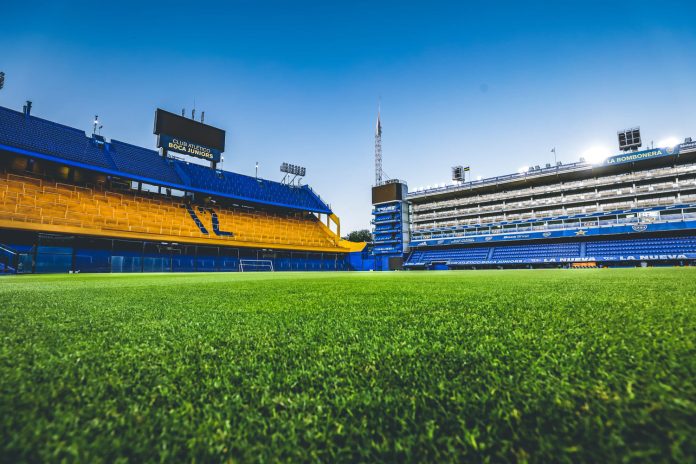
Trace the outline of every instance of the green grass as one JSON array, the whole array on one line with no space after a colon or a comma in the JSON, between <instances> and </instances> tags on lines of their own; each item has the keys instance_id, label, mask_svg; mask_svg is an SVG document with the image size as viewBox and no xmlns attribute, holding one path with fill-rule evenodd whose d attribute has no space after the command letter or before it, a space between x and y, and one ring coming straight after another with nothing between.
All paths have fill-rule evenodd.
<instances>
[{"instance_id":1,"label":"green grass","mask_svg":"<svg viewBox=\"0 0 696 464\"><path fill-rule=\"evenodd\" d=\"M628 462L651 461L695 462L696 443L696 269L637 269L627 270L525 271L333 274L235 274L20 276L0 279L0 462L37 461L128 461L265 462L280 461L369 462L433 461Z\"/></svg>"}]
</instances>

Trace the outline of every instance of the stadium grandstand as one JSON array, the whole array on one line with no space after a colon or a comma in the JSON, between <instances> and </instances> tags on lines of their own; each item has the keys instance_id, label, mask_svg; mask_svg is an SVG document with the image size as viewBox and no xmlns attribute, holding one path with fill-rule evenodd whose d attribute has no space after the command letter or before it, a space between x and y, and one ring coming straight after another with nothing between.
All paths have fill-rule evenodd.
<instances>
[{"instance_id":1,"label":"stadium grandstand","mask_svg":"<svg viewBox=\"0 0 696 464\"><path fill-rule=\"evenodd\" d=\"M528 168L519 173L408 192L405 182L394 181L402 190L399 196L378 194L386 187L386 183L373 188L374 248L381 251L385 257L380 265L385 269L399 268L400 264L395 259L402 257L404 269L448 269L542 267L575 267L689 265L696 263L696 142L689 138L676 146L637 151L635 146L595 163L585 161Z\"/></svg>"},{"instance_id":2,"label":"stadium grandstand","mask_svg":"<svg viewBox=\"0 0 696 464\"><path fill-rule=\"evenodd\" d=\"M0 107L0 272L104 272L282 270L346 270L350 268L348 253L360 250L361 246L340 240L340 222L331 209L309 186L265 180L205 166L168 154L166 150L155 151L104 137L36 117L31 114L31 103L27 102L23 112Z\"/></svg>"}]
</instances>

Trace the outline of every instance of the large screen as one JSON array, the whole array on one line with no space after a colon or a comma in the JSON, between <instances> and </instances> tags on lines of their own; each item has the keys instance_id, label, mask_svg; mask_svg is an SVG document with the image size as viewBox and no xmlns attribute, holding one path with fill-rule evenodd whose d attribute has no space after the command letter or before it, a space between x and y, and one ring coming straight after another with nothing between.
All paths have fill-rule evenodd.
<instances>
[{"instance_id":1,"label":"large screen","mask_svg":"<svg viewBox=\"0 0 696 464\"><path fill-rule=\"evenodd\" d=\"M399 201L403 199L403 184L398 182L384 184L373 188L372 189L372 204L376 204L394 201Z\"/></svg>"},{"instance_id":2,"label":"large screen","mask_svg":"<svg viewBox=\"0 0 696 464\"><path fill-rule=\"evenodd\" d=\"M164 135L191 143L214 149L218 151L223 152L225 148L225 131L179 115L165 111L161 109L157 109L155 115L155 120L154 133L158 135Z\"/></svg>"}]
</instances>

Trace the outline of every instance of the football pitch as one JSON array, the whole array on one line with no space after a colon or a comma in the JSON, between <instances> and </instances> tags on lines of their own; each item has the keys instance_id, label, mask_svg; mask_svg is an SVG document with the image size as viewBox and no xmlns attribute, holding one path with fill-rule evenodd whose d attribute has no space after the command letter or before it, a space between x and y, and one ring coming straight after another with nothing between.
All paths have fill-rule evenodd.
<instances>
[{"instance_id":1,"label":"football pitch","mask_svg":"<svg viewBox=\"0 0 696 464\"><path fill-rule=\"evenodd\" d=\"M581 462L693 461L696 454L696 269L662 269L358 273L290 273L15 276L0 278L0 461L140 462L145 461L248 462L301 461L348 462L456 461Z\"/></svg>"}]
</instances>

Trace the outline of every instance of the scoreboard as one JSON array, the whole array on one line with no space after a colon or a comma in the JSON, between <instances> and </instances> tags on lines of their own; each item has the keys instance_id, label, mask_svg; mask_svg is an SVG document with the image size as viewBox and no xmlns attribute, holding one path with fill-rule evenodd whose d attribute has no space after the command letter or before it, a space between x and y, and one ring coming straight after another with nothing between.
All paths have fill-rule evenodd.
<instances>
[{"instance_id":1,"label":"scoreboard","mask_svg":"<svg viewBox=\"0 0 696 464\"><path fill-rule=\"evenodd\" d=\"M387 182L381 185L372 188L372 205L395 201L401 201L406 198L405 192L406 188L404 183L398 182Z\"/></svg>"},{"instance_id":2,"label":"scoreboard","mask_svg":"<svg viewBox=\"0 0 696 464\"><path fill-rule=\"evenodd\" d=\"M154 134L158 135L158 147L171 151L216 162L220 161L221 154L225 148L226 131L158 108L155 113Z\"/></svg>"}]
</instances>

